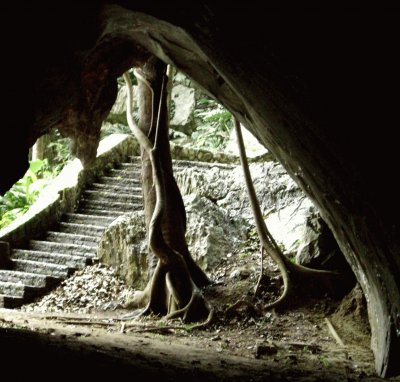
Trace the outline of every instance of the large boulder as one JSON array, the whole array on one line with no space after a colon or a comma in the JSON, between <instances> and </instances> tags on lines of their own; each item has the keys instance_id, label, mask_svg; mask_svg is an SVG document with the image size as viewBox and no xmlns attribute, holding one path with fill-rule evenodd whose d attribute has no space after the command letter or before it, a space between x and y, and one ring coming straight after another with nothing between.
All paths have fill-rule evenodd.
<instances>
[{"instance_id":1,"label":"large boulder","mask_svg":"<svg viewBox=\"0 0 400 382\"><path fill-rule=\"evenodd\" d=\"M190 134L195 127L194 120L194 110L196 105L195 92L193 88L180 84L173 86L172 90L171 99L173 107L173 117L170 122L171 128L185 133L186 134Z\"/></svg>"},{"instance_id":2,"label":"large boulder","mask_svg":"<svg viewBox=\"0 0 400 382\"><path fill-rule=\"evenodd\" d=\"M228 210L220 207L209 199L203 196L196 194L190 194L183 197L187 215L187 231L186 236L189 248L192 255L196 261L204 270L209 271L219 264L226 255L233 252L245 242L248 237L248 225L247 221L239 217L235 219L230 218Z\"/></svg>"},{"instance_id":3,"label":"large boulder","mask_svg":"<svg viewBox=\"0 0 400 382\"><path fill-rule=\"evenodd\" d=\"M103 263L113 267L120 278L124 280L127 285L137 288L142 288L146 285L147 277L147 250L144 215L143 212L135 212L131 214L126 214L118 218L107 228L103 234L99 244L97 253L99 260Z\"/></svg>"},{"instance_id":4,"label":"large boulder","mask_svg":"<svg viewBox=\"0 0 400 382\"><path fill-rule=\"evenodd\" d=\"M109 113L106 119L106 121L112 124L118 124L127 125L126 110L127 90L125 84L118 84L118 90L117 97L114 104ZM133 86L132 110L137 106L137 87Z\"/></svg>"}]
</instances>

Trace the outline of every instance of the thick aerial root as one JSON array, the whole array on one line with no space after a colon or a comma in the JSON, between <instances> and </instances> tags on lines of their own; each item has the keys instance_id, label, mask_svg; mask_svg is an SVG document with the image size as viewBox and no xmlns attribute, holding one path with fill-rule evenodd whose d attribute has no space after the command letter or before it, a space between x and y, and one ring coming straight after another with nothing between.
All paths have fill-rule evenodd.
<instances>
[{"instance_id":1,"label":"thick aerial root","mask_svg":"<svg viewBox=\"0 0 400 382\"><path fill-rule=\"evenodd\" d=\"M338 278L339 274L332 271L311 269L298 264L294 264L288 261L284 261L284 268L279 266L283 279L284 289L280 297L273 302L264 306L264 310L281 307L289 302L290 299L296 295L296 291L300 290L296 286L304 285L308 283L312 284L317 283L319 288L332 292L334 291L334 285Z\"/></svg>"},{"instance_id":2,"label":"thick aerial root","mask_svg":"<svg viewBox=\"0 0 400 382\"><path fill-rule=\"evenodd\" d=\"M284 305L293 293L293 280L300 281L306 278L316 278L324 283L329 284L332 276L338 276L334 272L310 269L290 262L282 253L267 227L264 220L252 180L246 155L244 143L241 131L240 123L235 117L234 123L237 136L240 158L244 175L247 190L259 238L262 246L265 250L277 264L282 276L284 288L282 295L275 301L267 305L264 309L269 309Z\"/></svg>"},{"instance_id":3,"label":"thick aerial root","mask_svg":"<svg viewBox=\"0 0 400 382\"><path fill-rule=\"evenodd\" d=\"M211 321L213 317L214 311L206 301L203 296L201 292L196 288L194 288L191 298L189 302L184 308L180 309L174 311L169 313L165 318L168 319L174 319L181 318L185 322L194 322L199 321L206 318L204 322L195 326L198 327L208 325Z\"/></svg>"},{"instance_id":4,"label":"thick aerial root","mask_svg":"<svg viewBox=\"0 0 400 382\"><path fill-rule=\"evenodd\" d=\"M147 300L147 305L135 306L130 305L129 307L135 309L119 318L122 320L128 320L151 315L165 315L165 309L168 309L168 313L165 317L166 320L180 318L184 322L193 322L207 319L195 327L201 327L209 324L212 320L214 311L207 302L198 288L194 286L190 300L185 307L176 310L176 304L170 302L175 300L171 289L167 298L164 298L165 305L159 303L164 296L159 296L159 291L153 285L151 288L154 298L149 300L151 293L146 292L147 288L142 292L143 301ZM153 302L158 300L158 305Z\"/></svg>"},{"instance_id":5,"label":"thick aerial root","mask_svg":"<svg viewBox=\"0 0 400 382\"><path fill-rule=\"evenodd\" d=\"M134 291L134 293L132 297L130 297L128 301L124 304L123 308L126 309L138 309L143 308L148 304L150 293L151 286L151 282L149 282L146 287L143 291L139 290Z\"/></svg>"},{"instance_id":6,"label":"thick aerial root","mask_svg":"<svg viewBox=\"0 0 400 382\"><path fill-rule=\"evenodd\" d=\"M165 160L170 160L170 156L164 153L165 148L168 144L168 122L165 113L165 93L166 79L165 74L161 85L159 104L156 121L154 143L149 138L134 122L132 118L130 101L132 97L132 89L129 77L125 72L124 76L127 87L127 114L128 124L139 142L143 150L147 152L152 166L153 183L156 196L154 210L148 226L148 236L149 246L152 252L159 260L148 289L148 293L138 293L134 301L138 306L143 304L147 297L148 304L138 315L146 315L151 313L169 318L181 318L185 321L197 321L209 316L211 310L200 291L196 285L202 286L209 283L208 277L194 263L189 254L182 250L182 244L179 250L175 249L175 243L170 242L175 238L169 234L177 227L171 228L171 224L176 224L184 241L184 231L186 224L180 224L184 215L184 208L182 198L173 198L173 195L179 195L179 190L175 182L165 167ZM152 123L154 112L154 92L149 82L142 76L140 72L136 71L137 78L149 88L152 94ZM179 214L175 218L171 220L174 214Z\"/></svg>"}]
</instances>

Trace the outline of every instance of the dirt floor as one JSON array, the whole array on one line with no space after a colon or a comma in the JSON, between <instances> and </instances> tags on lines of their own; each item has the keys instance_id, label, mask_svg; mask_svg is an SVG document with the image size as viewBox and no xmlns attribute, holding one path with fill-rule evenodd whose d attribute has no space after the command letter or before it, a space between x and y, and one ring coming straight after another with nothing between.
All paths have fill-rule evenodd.
<instances>
[{"instance_id":1,"label":"dirt floor","mask_svg":"<svg viewBox=\"0 0 400 382\"><path fill-rule=\"evenodd\" d=\"M149 378L165 381L281 381L285 380L308 381L376 381L381 379L375 377L365 305L361 291L357 287L341 301L334 300L326 296L312 297L306 287L298 292L290 307L280 311L263 311L263 306L277 297L281 288L278 270L269 261L265 261L265 273L257 299L252 298L259 271L259 253L242 251L238 253L228 254L222 264L210 274L214 283L203 292L216 311L210 324L200 329L178 321L166 322L155 317L147 317L124 321L119 319L129 311L121 308L113 309L117 305L112 303L104 304L102 308L93 308L95 297L80 297L74 302L64 300L65 306L37 303L19 310L0 310L0 327L3 349L8 349L7 354L2 356L3 365L11 367L14 361L23 359L26 366L18 371L31 375L49 363L65 376L78 372L93 376L104 376L109 372L114 376L125 376ZM63 293L62 288L71 290L71 283L67 282L52 294L60 297ZM333 331L328 328L329 323L335 328L339 338L335 339ZM233 310L236 301L246 301ZM85 302L91 307L84 311ZM118 283L114 283L112 288L117 288Z\"/></svg>"}]
</instances>

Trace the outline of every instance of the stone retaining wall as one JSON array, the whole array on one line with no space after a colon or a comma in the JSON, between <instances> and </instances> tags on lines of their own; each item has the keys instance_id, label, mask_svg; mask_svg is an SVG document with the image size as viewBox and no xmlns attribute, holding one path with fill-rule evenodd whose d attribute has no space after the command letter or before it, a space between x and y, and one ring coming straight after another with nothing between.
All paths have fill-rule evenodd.
<instances>
[{"instance_id":1,"label":"stone retaining wall","mask_svg":"<svg viewBox=\"0 0 400 382\"><path fill-rule=\"evenodd\" d=\"M58 222L63 213L74 211L79 199L81 192L85 187L87 183L92 181L94 177L115 164L128 159L132 155L138 155L138 144L132 136L123 134L114 134L107 137L100 142L95 163L90 169L83 169L81 162L77 159L66 165L59 175L52 181L50 185L43 190L38 199L25 214L0 231L0 241L7 242L14 246L23 247L27 241L39 236Z\"/></svg>"}]
</instances>

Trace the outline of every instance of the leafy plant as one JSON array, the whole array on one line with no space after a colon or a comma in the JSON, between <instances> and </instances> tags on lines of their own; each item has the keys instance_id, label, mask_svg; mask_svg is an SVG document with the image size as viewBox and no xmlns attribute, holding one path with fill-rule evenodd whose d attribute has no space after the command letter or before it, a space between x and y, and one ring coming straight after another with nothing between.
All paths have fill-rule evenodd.
<instances>
[{"instance_id":1,"label":"leafy plant","mask_svg":"<svg viewBox=\"0 0 400 382\"><path fill-rule=\"evenodd\" d=\"M36 200L41 190L48 184L49 180L54 177L54 172L49 169L47 160L36 160L30 162L29 168L25 175L2 197L0 195L0 228L5 227L18 217L24 214Z\"/></svg>"},{"instance_id":2,"label":"leafy plant","mask_svg":"<svg viewBox=\"0 0 400 382\"><path fill-rule=\"evenodd\" d=\"M51 150L51 170L56 176L68 162L73 159L73 155L71 154L70 147L70 139L68 138L62 137L58 131L54 131L54 136L51 141L48 145L48 149Z\"/></svg>"},{"instance_id":3,"label":"leafy plant","mask_svg":"<svg viewBox=\"0 0 400 382\"><path fill-rule=\"evenodd\" d=\"M194 112L196 120L198 121L198 127L192 134L192 138L196 147L218 150L223 149L226 145L232 126L232 116L230 112L225 109L219 104L216 101L203 98L198 103L198 107Z\"/></svg>"},{"instance_id":4,"label":"leafy plant","mask_svg":"<svg viewBox=\"0 0 400 382\"><path fill-rule=\"evenodd\" d=\"M322 356L320 356L319 359L320 363L326 368L329 368L331 365L329 361L326 357Z\"/></svg>"}]
</instances>

